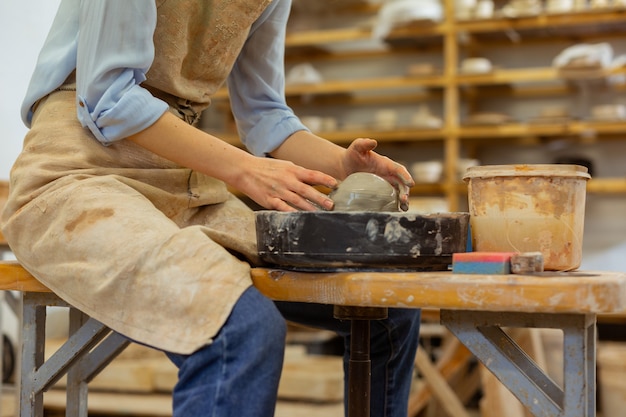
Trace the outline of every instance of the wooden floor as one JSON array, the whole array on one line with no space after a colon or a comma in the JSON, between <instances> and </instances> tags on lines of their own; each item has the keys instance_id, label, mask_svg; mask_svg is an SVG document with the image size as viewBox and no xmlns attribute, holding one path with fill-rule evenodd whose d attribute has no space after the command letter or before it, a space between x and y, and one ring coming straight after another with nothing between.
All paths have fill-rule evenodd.
<instances>
[{"instance_id":1,"label":"wooden floor","mask_svg":"<svg viewBox=\"0 0 626 417\"><path fill-rule=\"evenodd\" d=\"M90 411L88 415L96 417L116 417L125 416L148 417L171 417L171 398L167 395L139 395L94 393L89 396ZM343 417L343 404L339 402L329 403L315 403L296 400L292 401L278 401L275 417ZM64 392L59 390L47 393L48 398L46 402L45 417L65 417L64 402ZM15 394L13 389L5 389L2 398L2 402L0 410L0 417L18 417ZM112 412L112 404L114 404L118 411ZM159 408L163 411L155 413L155 408Z\"/></svg>"},{"instance_id":2,"label":"wooden floor","mask_svg":"<svg viewBox=\"0 0 626 417\"><path fill-rule=\"evenodd\" d=\"M15 417L18 415L17 410L17 398L13 387L2 387L2 393L0 401L0 417Z\"/></svg>"},{"instance_id":3,"label":"wooden floor","mask_svg":"<svg viewBox=\"0 0 626 417\"><path fill-rule=\"evenodd\" d=\"M95 417L117 417L124 416L147 417L170 417L170 395L136 395L113 393L91 393L89 398L90 408L89 415ZM280 400L277 404L275 417L344 417L343 402L321 403L293 400ZM54 390L47 393L45 417L65 417L64 402L64 390ZM18 417L15 393L13 387L4 387L0 412L0 417ZM471 417L480 417L480 413L476 410L470 410ZM117 407L117 411L112 412L112 403ZM161 412L154 411L160 408Z\"/></svg>"},{"instance_id":4,"label":"wooden floor","mask_svg":"<svg viewBox=\"0 0 626 417\"><path fill-rule=\"evenodd\" d=\"M322 403L314 403L299 401L278 401L276 410L275 417L344 417L343 408L343 403L326 404ZM18 417L13 396L9 397L5 396L3 400L1 417ZM64 417L65 413L64 409L51 409L47 408L45 412L45 417ZM94 417L113 417L128 416L128 414L112 414L104 412L93 411L88 414ZM153 417L172 416L168 413L166 414L132 414L137 417ZM480 417L479 411L470 410L471 417ZM121 398L117 396L113 399L118 402ZM93 397L89 398L93 403Z\"/></svg>"}]
</instances>

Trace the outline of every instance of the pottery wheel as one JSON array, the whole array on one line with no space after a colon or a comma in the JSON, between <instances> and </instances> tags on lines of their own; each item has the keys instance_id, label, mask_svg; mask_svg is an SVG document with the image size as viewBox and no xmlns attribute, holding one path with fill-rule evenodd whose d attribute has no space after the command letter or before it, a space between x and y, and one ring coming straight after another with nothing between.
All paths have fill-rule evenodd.
<instances>
[{"instance_id":1,"label":"pottery wheel","mask_svg":"<svg viewBox=\"0 0 626 417\"><path fill-rule=\"evenodd\" d=\"M446 270L451 263L452 253L466 251L469 219L469 213L448 213L426 214L393 212L284 212L262 210L255 213L258 251L262 260L271 265L296 269L330 269L363 268L383 269L395 268L428 270Z\"/></svg>"}]
</instances>

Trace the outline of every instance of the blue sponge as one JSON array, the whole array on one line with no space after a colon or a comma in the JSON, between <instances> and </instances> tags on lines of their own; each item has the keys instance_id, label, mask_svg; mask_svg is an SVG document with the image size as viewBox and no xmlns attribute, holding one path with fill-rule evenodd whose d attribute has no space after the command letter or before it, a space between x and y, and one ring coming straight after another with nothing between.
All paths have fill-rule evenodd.
<instances>
[{"instance_id":1,"label":"blue sponge","mask_svg":"<svg viewBox=\"0 0 626 417\"><path fill-rule=\"evenodd\" d=\"M511 274L511 257L516 253L508 252L468 252L464 253L453 253L452 272L460 274Z\"/></svg>"}]
</instances>

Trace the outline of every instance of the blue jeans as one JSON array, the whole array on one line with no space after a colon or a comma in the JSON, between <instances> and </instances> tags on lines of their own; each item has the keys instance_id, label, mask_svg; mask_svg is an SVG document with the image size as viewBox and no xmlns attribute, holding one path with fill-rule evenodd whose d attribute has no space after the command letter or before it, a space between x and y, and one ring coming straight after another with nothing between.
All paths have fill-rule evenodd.
<instances>
[{"instance_id":1,"label":"blue jeans","mask_svg":"<svg viewBox=\"0 0 626 417\"><path fill-rule=\"evenodd\" d=\"M335 331L344 337L346 349L343 362L346 368L349 355L350 322L333 319L333 306L301 303L275 303L260 294L255 288L251 287L244 293L235 306L229 318L212 343L190 355L168 353L168 357L179 367L179 379L173 394L174 417L229 417L233 416L250 417L270 417L274 415L278 386L283 363L286 328L285 319L315 327ZM420 322L420 311L408 309L389 309L389 319L371 322L372 389L371 396L371 417L406 417Z\"/></svg>"}]
</instances>

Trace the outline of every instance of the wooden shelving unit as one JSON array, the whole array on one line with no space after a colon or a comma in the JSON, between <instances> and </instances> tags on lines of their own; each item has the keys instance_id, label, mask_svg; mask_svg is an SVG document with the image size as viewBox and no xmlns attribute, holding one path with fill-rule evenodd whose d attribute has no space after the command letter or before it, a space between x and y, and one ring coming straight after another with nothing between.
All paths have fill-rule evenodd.
<instances>
[{"instance_id":1,"label":"wooden shelving unit","mask_svg":"<svg viewBox=\"0 0 626 417\"><path fill-rule=\"evenodd\" d=\"M461 59L477 51L511 43L506 34L512 31L522 34L523 42L542 44L563 40L583 42L601 36L626 36L626 9L589 10L564 14L543 14L529 17L455 21L454 0L443 0L446 18L440 22L421 22L394 30L385 40L392 47L385 51L364 52L356 49L333 52L332 45L371 40L371 29L362 26L289 32L286 42L286 58L288 62L339 62L353 64L362 58L389 59L426 50L440 54L443 64L434 74L422 76L390 75L352 79L329 79L320 83L288 86L285 93L292 106L324 106L326 102L356 107L378 105L382 107L394 103L438 102L443 107L441 129L424 129L401 125L391 130L345 128L319 133L335 143L348 144L354 137L373 136L382 143L399 143L405 146L420 146L425 142L441 145L444 168L443 180L437 184L418 184L412 191L413 195L440 195L445 197L451 211L458 210L465 195L465 186L458 180L457 167L465 146L474 148L489 145L498 139L531 144L563 137L586 140L626 139L626 121L600 122L574 119L565 123L527 123L516 121L504 124L475 126L464 123L464 106L489 97L505 97L511 100L523 98L575 96L575 88L555 67L497 68L487 74L470 75L459 72ZM589 182L588 191L592 193L613 194L626 194L626 178L594 178ZM352 13L367 13L373 16L378 12L375 5L347 8ZM601 71L600 78L626 73L626 68ZM232 143L239 143L233 132L219 132L219 136ZM215 100L227 100L227 91L221 90ZM355 92L367 92L369 98L355 97ZM626 91L626 85L613 85L617 91Z\"/></svg>"}]
</instances>

